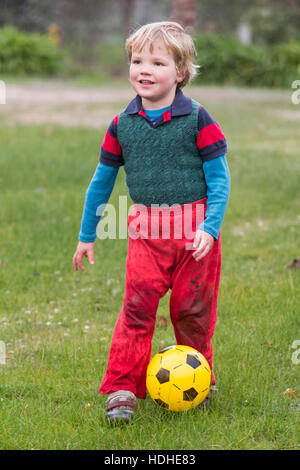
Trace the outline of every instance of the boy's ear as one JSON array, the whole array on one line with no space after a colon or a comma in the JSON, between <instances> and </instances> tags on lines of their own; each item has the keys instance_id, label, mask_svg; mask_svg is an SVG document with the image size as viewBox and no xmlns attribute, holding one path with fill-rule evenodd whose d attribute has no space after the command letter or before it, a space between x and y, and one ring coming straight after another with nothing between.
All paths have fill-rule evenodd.
<instances>
[{"instance_id":1,"label":"boy's ear","mask_svg":"<svg viewBox=\"0 0 300 470\"><path fill-rule=\"evenodd\" d=\"M181 83L184 79L184 75L182 74L180 75L178 75L177 78L177 83Z\"/></svg>"},{"instance_id":2,"label":"boy's ear","mask_svg":"<svg viewBox=\"0 0 300 470\"><path fill-rule=\"evenodd\" d=\"M184 79L184 73L179 71L178 67L176 67L177 73L177 82L179 83L183 81Z\"/></svg>"}]
</instances>

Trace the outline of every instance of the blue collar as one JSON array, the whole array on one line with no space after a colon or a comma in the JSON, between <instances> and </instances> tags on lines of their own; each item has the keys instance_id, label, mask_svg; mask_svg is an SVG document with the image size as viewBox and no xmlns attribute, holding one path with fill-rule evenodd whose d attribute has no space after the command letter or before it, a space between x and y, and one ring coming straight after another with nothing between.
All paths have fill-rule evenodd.
<instances>
[{"instance_id":1,"label":"blue collar","mask_svg":"<svg viewBox=\"0 0 300 470\"><path fill-rule=\"evenodd\" d=\"M176 116L180 116L190 114L192 111L192 101L190 97L185 96L180 88L178 88L173 102L170 108L171 117ZM143 110L142 101L140 95L136 95L136 96L129 104L126 108L125 111L126 114L134 114L138 113Z\"/></svg>"}]
</instances>

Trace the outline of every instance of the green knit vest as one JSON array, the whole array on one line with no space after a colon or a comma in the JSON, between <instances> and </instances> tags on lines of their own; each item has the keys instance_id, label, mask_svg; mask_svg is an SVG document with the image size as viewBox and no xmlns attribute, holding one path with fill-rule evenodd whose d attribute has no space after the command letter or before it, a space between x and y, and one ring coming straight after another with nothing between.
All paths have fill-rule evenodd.
<instances>
[{"instance_id":1,"label":"green knit vest","mask_svg":"<svg viewBox=\"0 0 300 470\"><path fill-rule=\"evenodd\" d=\"M202 160L196 145L198 130L198 112L200 104L192 99L192 110L191 114L173 117L168 121L154 128L149 123L144 117L138 114L126 114L123 110L119 116L117 131L117 136L122 149L127 184L130 196L134 203L150 206L154 204L184 204L199 200L206 196L206 185L202 165Z\"/></svg>"}]
</instances>

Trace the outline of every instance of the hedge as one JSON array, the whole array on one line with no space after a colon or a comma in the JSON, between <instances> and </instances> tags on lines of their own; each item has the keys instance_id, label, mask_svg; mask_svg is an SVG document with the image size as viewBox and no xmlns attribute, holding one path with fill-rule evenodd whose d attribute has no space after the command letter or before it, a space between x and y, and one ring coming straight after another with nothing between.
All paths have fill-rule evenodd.
<instances>
[{"instance_id":1,"label":"hedge","mask_svg":"<svg viewBox=\"0 0 300 470\"><path fill-rule=\"evenodd\" d=\"M43 75L53 75L59 73L60 69L60 62L63 56L62 52L57 45L54 44L48 36L35 33L25 33L11 26L7 26L0 29L0 73L8 74Z\"/></svg>"},{"instance_id":2,"label":"hedge","mask_svg":"<svg viewBox=\"0 0 300 470\"><path fill-rule=\"evenodd\" d=\"M199 84L203 83L220 84L228 84L248 86L290 87L293 80L300 79L300 42L292 42L284 44L278 44L271 46L267 46L252 44L245 45L232 37L225 37L208 34L199 35L194 38L197 51L197 57L196 62L200 67L199 74L193 82Z\"/></svg>"}]
</instances>

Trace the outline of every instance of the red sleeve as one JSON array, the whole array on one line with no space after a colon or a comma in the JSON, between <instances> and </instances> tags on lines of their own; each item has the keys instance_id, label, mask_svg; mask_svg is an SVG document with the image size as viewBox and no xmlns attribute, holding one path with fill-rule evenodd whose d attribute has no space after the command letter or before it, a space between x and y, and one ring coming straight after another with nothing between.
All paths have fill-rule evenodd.
<instances>
[{"instance_id":1,"label":"red sleeve","mask_svg":"<svg viewBox=\"0 0 300 470\"><path fill-rule=\"evenodd\" d=\"M108 129L104 137L101 148L100 158L100 162L106 165L115 167L119 167L125 164L122 155L122 149L118 140L117 135L117 127L118 123L119 115L117 115L110 124Z\"/></svg>"},{"instance_id":2,"label":"red sleeve","mask_svg":"<svg viewBox=\"0 0 300 470\"><path fill-rule=\"evenodd\" d=\"M227 143L224 135L219 125L202 106L201 108L200 106L198 116L198 126L197 147L203 161L211 160L227 153Z\"/></svg>"}]
</instances>

